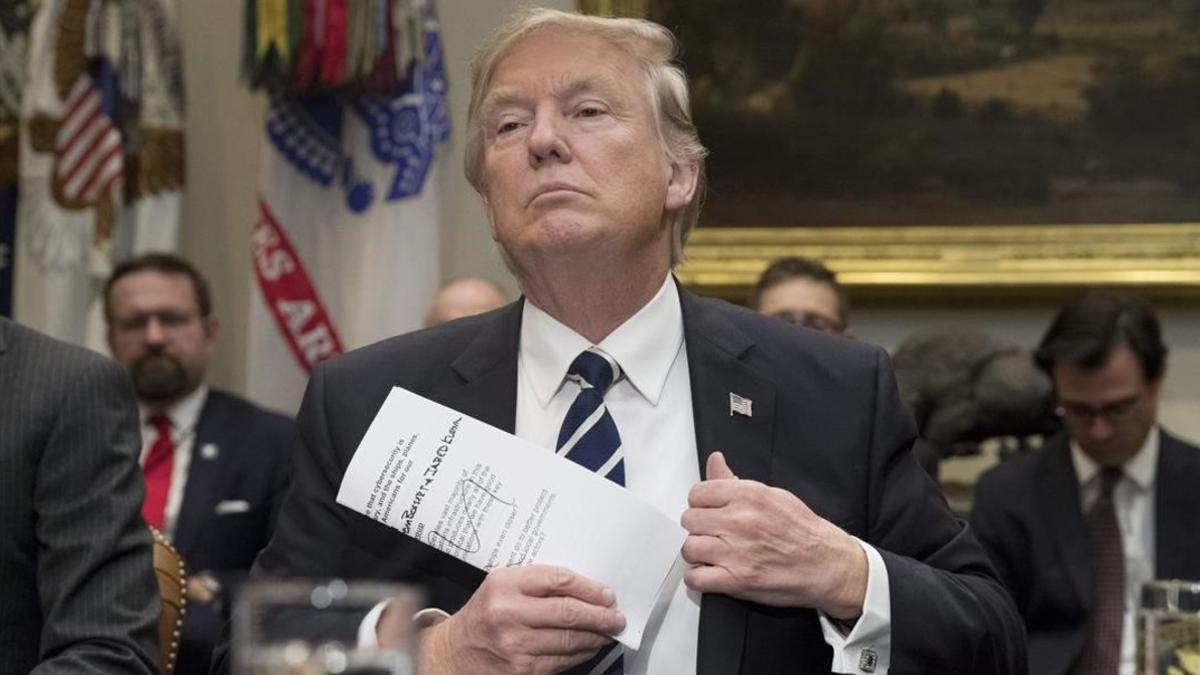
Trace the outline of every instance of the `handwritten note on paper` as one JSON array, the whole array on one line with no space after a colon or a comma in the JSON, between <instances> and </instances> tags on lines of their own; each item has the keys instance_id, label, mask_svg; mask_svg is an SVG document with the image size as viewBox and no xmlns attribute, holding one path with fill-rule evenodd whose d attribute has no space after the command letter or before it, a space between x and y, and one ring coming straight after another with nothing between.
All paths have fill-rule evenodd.
<instances>
[{"instance_id":1,"label":"handwritten note on paper","mask_svg":"<svg viewBox=\"0 0 1200 675\"><path fill-rule=\"evenodd\" d=\"M628 625L616 639L635 650L686 535L680 525L623 488L558 455L401 388L394 388L377 414L350 463L338 493L337 502L483 570L535 563L562 565L612 588Z\"/></svg>"}]
</instances>

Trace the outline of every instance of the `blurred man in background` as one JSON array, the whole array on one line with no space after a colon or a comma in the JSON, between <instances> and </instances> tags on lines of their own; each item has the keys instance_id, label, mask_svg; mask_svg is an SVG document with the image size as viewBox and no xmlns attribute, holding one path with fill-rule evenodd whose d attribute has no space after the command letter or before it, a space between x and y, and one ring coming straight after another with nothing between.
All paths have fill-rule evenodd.
<instances>
[{"instance_id":1,"label":"blurred man in background","mask_svg":"<svg viewBox=\"0 0 1200 675\"><path fill-rule=\"evenodd\" d=\"M460 318L479 314L496 309L508 303L501 290L494 284L484 279L476 277L463 277L449 281L440 288L425 316L424 325L430 327Z\"/></svg>"},{"instance_id":2,"label":"blurred man in background","mask_svg":"<svg viewBox=\"0 0 1200 675\"><path fill-rule=\"evenodd\" d=\"M1020 455L985 474L977 486L971 521L1014 597L1027 625L1031 673L1045 674L1134 675L1136 669L1134 618L1141 583L1156 578L1200 579L1200 495L1200 449L1170 435L1157 425L1157 406L1166 370L1166 353L1158 320L1147 302L1129 295L1094 291L1060 310L1039 346L1035 359L1052 378L1057 409L1065 430L1040 449Z\"/></svg>"},{"instance_id":3,"label":"blurred man in background","mask_svg":"<svg viewBox=\"0 0 1200 675\"><path fill-rule=\"evenodd\" d=\"M147 489L141 512L147 523L161 531L174 545L187 564L189 597L177 673L207 673L213 646L237 586L271 536L279 504L290 474L289 451L296 432L292 420L205 385L205 375L217 345L218 329L207 282L186 260L168 254L148 254L119 264L108 281L104 292L108 342L113 355L132 375L141 418L141 461Z\"/></svg>"},{"instance_id":4,"label":"blurred man in background","mask_svg":"<svg viewBox=\"0 0 1200 675\"><path fill-rule=\"evenodd\" d=\"M838 283L836 274L819 261L800 257L786 257L775 260L763 271L751 292L748 305L762 314L776 317L795 324L852 338L855 332L848 325L849 304L845 291Z\"/></svg>"}]
</instances>

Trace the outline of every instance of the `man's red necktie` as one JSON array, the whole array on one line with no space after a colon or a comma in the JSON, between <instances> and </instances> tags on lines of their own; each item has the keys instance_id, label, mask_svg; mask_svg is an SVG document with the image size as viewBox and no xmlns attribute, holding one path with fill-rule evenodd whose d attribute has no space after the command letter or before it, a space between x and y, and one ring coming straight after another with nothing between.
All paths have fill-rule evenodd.
<instances>
[{"instance_id":1,"label":"man's red necktie","mask_svg":"<svg viewBox=\"0 0 1200 675\"><path fill-rule=\"evenodd\" d=\"M159 414L153 416L148 420L158 433L146 457L143 467L146 489L142 510L143 517L147 524L157 529L162 530L167 497L170 485L175 449L170 418L165 415Z\"/></svg>"}]
</instances>

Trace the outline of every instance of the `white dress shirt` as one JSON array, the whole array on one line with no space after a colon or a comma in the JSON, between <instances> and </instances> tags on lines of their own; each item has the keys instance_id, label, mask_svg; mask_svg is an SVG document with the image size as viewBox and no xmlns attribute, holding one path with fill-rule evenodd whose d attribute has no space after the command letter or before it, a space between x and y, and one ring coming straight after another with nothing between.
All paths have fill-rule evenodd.
<instances>
[{"instance_id":1,"label":"white dress shirt","mask_svg":"<svg viewBox=\"0 0 1200 675\"><path fill-rule=\"evenodd\" d=\"M208 387L204 384L163 412L171 420L171 435L175 447L170 484L168 490L164 513L162 534L169 540L173 540L191 460L196 425L209 391ZM142 446L139 463L143 465L151 448L158 436L157 430L149 423L149 419L160 411L152 410L139 402L141 424Z\"/></svg>"},{"instance_id":2,"label":"white dress shirt","mask_svg":"<svg viewBox=\"0 0 1200 675\"><path fill-rule=\"evenodd\" d=\"M1140 601L1139 595L1142 584L1155 578L1155 480L1159 452L1160 434L1155 427L1146 437L1139 452L1122 467L1122 476L1115 486L1113 496L1114 508L1121 533L1125 564L1126 591L1120 654L1120 675L1135 675L1135 614ZM1071 455L1080 489L1081 505L1085 515L1099 497L1101 466L1086 455L1073 440L1070 444Z\"/></svg>"},{"instance_id":3,"label":"white dress shirt","mask_svg":"<svg viewBox=\"0 0 1200 675\"><path fill-rule=\"evenodd\" d=\"M519 352L515 435L543 447L554 448L562 422L580 387L565 377L570 364L582 351L595 346L618 361L623 375L605 394L605 403L621 436L627 488L677 522L686 508L689 489L701 480L681 305L674 279L669 274L652 300L596 346L528 301L524 305ZM681 583L684 564L679 564L662 621L648 627L639 651L625 650L624 671L629 674L695 673L701 596ZM863 543L870 564L867 598L862 616L847 636L822 615L823 637L834 648L833 671L840 673L859 673L859 661L862 650L870 648L878 657L873 673L886 673L890 659L890 597L886 567L877 551Z\"/></svg>"}]
</instances>

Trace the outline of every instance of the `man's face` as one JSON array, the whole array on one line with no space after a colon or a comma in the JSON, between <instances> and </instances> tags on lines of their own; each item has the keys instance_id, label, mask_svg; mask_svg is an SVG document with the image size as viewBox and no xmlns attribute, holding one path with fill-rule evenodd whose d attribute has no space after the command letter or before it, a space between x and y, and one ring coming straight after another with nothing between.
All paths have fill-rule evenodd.
<instances>
[{"instance_id":1,"label":"man's face","mask_svg":"<svg viewBox=\"0 0 1200 675\"><path fill-rule=\"evenodd\" d=\"M1055 365L1053 379L1063 420L1070 436L1088 456L1103 466L1119 466L1136 454L1156 421L1158 396L1162 379L1147 383L1136 355L1126 345L1118 345L1099 369L1086 370L1067 364Z\"/></svg>"},{"instance_id":2,"label":"man's face","mask_svg":"<svg viewBox=\"0 0 1200 675\"><path fill-rule=\"evenodd\" d=\"M461 279L450 283L440 289L436 295L434 303L429 309L425 318L425 327L434 326L460 318L481 314L506 305L506 299L496 288L484 281L477 279Z\"/></svg>"},{"instance_id":3,"label":"man's face","mask_svg":"<svg viewBox=\"0 0 1200 675\"><path fill-rule=\"evenodd\" d=\"M217 332L215 317L201 317L192 281L184 275L142 271L126 275L117 281L111 289L111 313L108 330L109 345L115 359L130 371L138 397L149 404L170 404L194 390L202 381L215 347Z\"/></svg>"},{"instance_id":4,"label":"man's face","mask_svg":"<svg viewBox=\"0 0 1200 675\"><path fill-rule=\"evenodd\" d=\"M643 69L631 56L594 36L548 29L532 34L510 49L498 64L479 114L484 133L484 163L486 202L493 235L519 271L537 265L537 260L572 254L619 259L625 255L660 251L665 265L670 256L670 231L663 214L683 208L692 198L696 180L695 167L680 167L668 161L658 135Z\"/></svg>"},{"instance_id":5,"label":"man's face","mask_svg":"<svg viewBox=\"0 0 1200 675\"><path fill-rule=\"evenodd\" d=\"M764 290L760 296L758 310L761 314L778 317L790 322L833 333L843 333L847 331L840 316L837 292L830 284L805 277L795 277L773 285Z\"/></svg>"}]
</instances>

